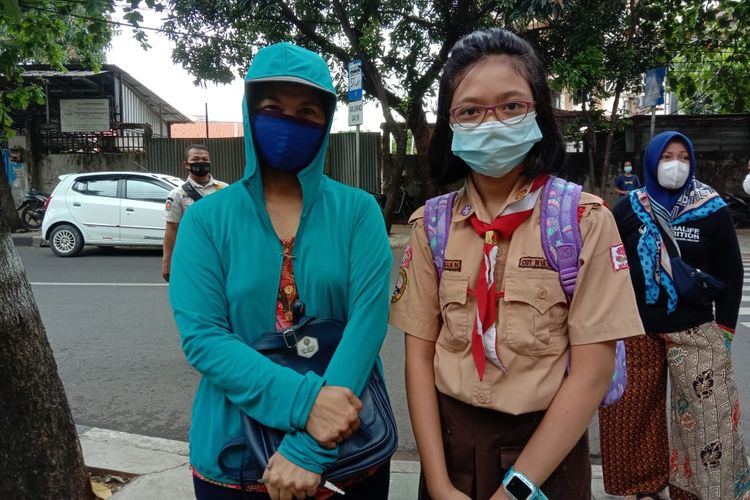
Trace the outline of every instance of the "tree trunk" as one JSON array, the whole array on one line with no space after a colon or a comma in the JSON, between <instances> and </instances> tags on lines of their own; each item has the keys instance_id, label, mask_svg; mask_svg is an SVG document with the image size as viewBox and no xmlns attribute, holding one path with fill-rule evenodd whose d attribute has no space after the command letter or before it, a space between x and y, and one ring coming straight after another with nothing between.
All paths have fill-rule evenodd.
<instances>
[{"instance_id":1,"label":"tree trunk","mask_svg":"<svg viewBox=\"0 0 750 500\"><path fill-rule=\"evenodd\" d=\"M431 135L425 113L421 106L414 106L409 114L407 123L411 131L418 156L418 166L419 178L422 180L420 198L420 204L425 200L438 195L436 181L432 177L429 165L428 151Z\"/></svg>"},{"instance_id":2,"label":"tree trunk","mask_svg":"<svg viewBox=\"0 0 750 500\"><path fill-rule=\"evenodd\" d=\"M0 163L0 219L5 220L9 228L10 232L14 232L21 227L20 220L16 210L16 208L8 178L7 178L4 159Z\"/></svg>"},{"instance_id":3,"label":"tree trunk","mask_svg":"<svg viewBox=\"0 0 750 500\"><path fill-rule=\"evenodd\" d=\"M402 181L405 166L406 154L407 136L406 127L402 126L396 126L391 128L389 133L384 133L384 139L390 142L390 132L393 134L396 144L396 151L389 154L384 153L384 167L386 171L384 176L385 182L384 190L387 198L384 208L384 217L388 234L390 234L393 221L393 215L397 204L400 198L400 188ZM384 144L384 152L390 150L390 144Z\"/></svg>"},{"instance_id":4,"label":"tree trunk","mask_svg":"<svg viewBox=\"0 0 750 500\"><path fill-rule=\"evenodd\" d=\"M37 499L66 499L77 500L93 498L72 416L45 331L20 259L13 244L5 219L0 216L0 382L0 488L0 498Z\"/></svg>"},{"instance_id":5,"label":"tree trunk","mask_svg":"<svg viewBox=\"0 0 750 500\"><path fill-rule=\"evenodd\" d=\"M582 110L587 122L586 138L588 162L588 188L592 191L596 188L594 153L596 148L596 137L592 119L590 113L586 108L586 101L585 99L581 101Z\"/></svg>"},{"instance_id":6,"label":"tree trunk","mask_svg":"<svg viewBox=\"0 0 750 500\"><path fill-rule=\"evenodd\" d=\"M602 198L604 198L609 178L609 165L614 135L618 117L618 110L620 97L622 90L623 84L619 82L616 85L613 105L606 142L603 162L601 171L602 175L600 186L600 191Z\"/></svg>"}]
</instances>

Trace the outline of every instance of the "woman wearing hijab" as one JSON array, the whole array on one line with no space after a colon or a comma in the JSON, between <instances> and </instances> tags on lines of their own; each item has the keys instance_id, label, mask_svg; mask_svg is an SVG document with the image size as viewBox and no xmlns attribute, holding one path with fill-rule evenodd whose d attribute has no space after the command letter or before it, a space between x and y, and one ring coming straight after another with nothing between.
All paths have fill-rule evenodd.
<instances>
[{"instance_id":1,"label":"woman wearing hijab","mask_svg":"<svg viewBox=\"0 0 750 500\"><path fill-rule=\"evenodd\" d=\"M647 335L626 339L628 387L619 403L600 410L600 427L605 489L608 493L636 498L661 498L659 494L669 483L671 498L728 499L745 497L750 489L750 479L739 425L740 407L731 363L731 346L742 293L743 269L739 246L729 211L720 196L711 187L695 179L695 156L690 138L678 132L670 131L655 136L648 145L644 157L645 187L634 191L617 203L613 211L627 254L640 315ZM674 258L679 254L684 263L709 274L724 286L700 303L676 290L682 288ZM665 410L667 369L671 383L670 435L668 443Z\"/></svg>"}]
</instances>

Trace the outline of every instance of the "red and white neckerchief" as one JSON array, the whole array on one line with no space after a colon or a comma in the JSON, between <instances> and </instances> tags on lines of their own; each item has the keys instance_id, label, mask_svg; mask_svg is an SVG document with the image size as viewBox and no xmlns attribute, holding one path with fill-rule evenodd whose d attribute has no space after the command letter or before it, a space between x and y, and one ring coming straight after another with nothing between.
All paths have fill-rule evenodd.
<instances>
[{"instance_id":1,"label":"red and white neckerchief","mask_svg":"<svg viewBox=\"0 0 750 500\"><path fill-rule=\"evenodd\" d=\"M529 190L523 197L508 204L491 224L480 221L475 212L469 219L474 229L484 240L483 251L484 255L482 265L476 281L474 292L477 300L477 310L472 335L472 353L480 380L484 377L486 358L503 371L508 372L498 355L496 343L497 298L494 279L498 238L509 239L515 230L530 217L547 179L545 174L534 179Z\"/></svg>"}]
</instances>

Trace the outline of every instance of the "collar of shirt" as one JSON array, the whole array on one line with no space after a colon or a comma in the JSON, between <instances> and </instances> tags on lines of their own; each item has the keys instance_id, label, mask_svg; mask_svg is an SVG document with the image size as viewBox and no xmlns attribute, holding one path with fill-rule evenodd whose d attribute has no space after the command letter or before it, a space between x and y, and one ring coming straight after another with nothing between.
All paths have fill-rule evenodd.
<instances>
[{"instance_id":1,"label":"collar of shirt","mask_svg":"<svg viewBox=\"0 0 750 500\"><path fill-rule=\"evenodd\" d=\"M488 211L485 207L470 174L466 179L465 185L458 191L458 202L455 204L453 221L462 221L468 219L472 214L476 213L479 220L483 222L489 223L506 208L509 203L520 200L527 195L533 180L521 176L513 187L498 213L495 217L490 217Z\"/></svg>"},{"instance_id":2,"label":"collar of shirt","mask_svg":"<svg viewBox=\"0 0 750 500\"><path fill-rule=\"evenodd\" d=\"M202 185L193 180L189 175L187 179L187 180L191 185L197 189L205 189L215 184L215 179L209 173L209 181L204 185Z\"/></svg>"}]
</instances>

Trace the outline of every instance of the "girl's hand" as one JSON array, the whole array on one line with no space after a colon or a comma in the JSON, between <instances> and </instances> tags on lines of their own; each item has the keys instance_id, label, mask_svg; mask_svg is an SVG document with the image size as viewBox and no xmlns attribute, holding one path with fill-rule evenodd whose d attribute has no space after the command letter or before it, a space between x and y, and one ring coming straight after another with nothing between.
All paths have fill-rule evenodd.
<instances>
[{"instance_id":1,"label":"girl's hand","mask_svg":"<svg viewBox=\"0 0 750 500\"><path fill-rule=\"evenodd\" d=\"M436 495L430 494L436 500L471 500L471 498L462 492L451 485L450 484L450 488L445 489Z\"/></svg>"},{"instance_id":2,"label":"girl's hand","mask_svg":"<svg viewBox=\"0 0 750 500\"><path fill-rule=\"evenodd\" d=\"M501 486L497 492L489 499L492 500L509 500L509 498L507 495L503 486Z\"/></svg>"}]
</instances>

